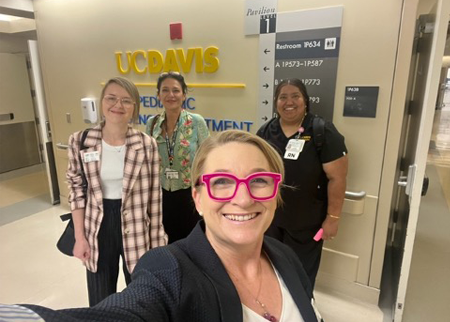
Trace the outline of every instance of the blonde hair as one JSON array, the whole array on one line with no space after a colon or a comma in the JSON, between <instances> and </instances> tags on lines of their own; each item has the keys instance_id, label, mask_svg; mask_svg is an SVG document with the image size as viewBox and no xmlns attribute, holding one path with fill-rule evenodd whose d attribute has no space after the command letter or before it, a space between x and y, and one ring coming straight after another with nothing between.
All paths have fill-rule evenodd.
<instances>
[{"instance_id":1,"label":"blonde hair","mask_svg":"<svg viewBox=\"0 0 450 322\"><path fill-rule=\"evenodd\" d=\"M193 187L195 189L201 175L204 174L204 166L209 153L214 149L229 143L235 142L249 144L255 146L263 153L269 164L269 171L281 174L284 179L284 165L281 158L274 148L261 138L248 132L237 130L227 130L216 135L210 136L202 143L195 156L191 169L191 179L194 184ZM281 194L277 193L277 203L282 204Z\"/></svg>"},{"instance_id":2,"label":"blonde hair","mask_svg":"<svg viewBox=\"0 0 450 322\"><path fill-rule=\"evenodd\" d=\"M138 122L140 107L140 96L137 87L132 82L125 78L121 77L114 77L107 81L101 93L100 102L102 104L106 89L111 84L116 84L125 89L135 103L132 119L132 123L135 124ZM100 109L100 110L102 114L102 109Z\"/></svg>"}]
</instances>

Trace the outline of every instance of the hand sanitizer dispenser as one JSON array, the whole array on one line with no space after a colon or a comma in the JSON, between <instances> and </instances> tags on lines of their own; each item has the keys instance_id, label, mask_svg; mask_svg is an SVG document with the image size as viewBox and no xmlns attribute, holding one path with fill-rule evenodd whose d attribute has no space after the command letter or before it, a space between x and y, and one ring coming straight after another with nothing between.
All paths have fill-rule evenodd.
<instances>
[{"instance_id":1,"label":"hand sanitizer dispenser","mask_svg":"<svg viewBox=\"0 0 450 322\"><path fill-rule=\"evenodd\" d=\"M87 123L97 123L98 119L98 115L96 106L95 99L91 98L82 98L81 101L81 106L83 118L86 124Z\"/></svg>"}]
</instances>

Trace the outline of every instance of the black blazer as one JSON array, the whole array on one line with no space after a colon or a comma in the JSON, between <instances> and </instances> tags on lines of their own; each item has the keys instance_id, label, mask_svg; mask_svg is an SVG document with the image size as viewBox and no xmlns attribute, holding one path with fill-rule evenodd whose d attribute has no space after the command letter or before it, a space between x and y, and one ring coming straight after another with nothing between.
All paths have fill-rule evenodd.
<instances>
[{"instance_id":1,"label":"black blazer","mask_svg":"<svg viewBox=\"0 0 450 322\"><path fill-rule=\"evenodd\" d=\"M242 306L236 289L217 255L206 238L204 231L204 222L200 221L188 237L168 246L155 248L146 253L139 261L132 275L132 281L124 291L110 296L92 308L69 309L56 311L33 305L23 305L33 310L47 321L145 321L158 322L162 321L181 322L237 322L243 319ZM305 322L318 322L311 303L312 293L308 278L299 260L292 250L283 244L269 237L265 237L263 248L283 279L289 291L298 307Z\"/></svg>"}]
</instances>

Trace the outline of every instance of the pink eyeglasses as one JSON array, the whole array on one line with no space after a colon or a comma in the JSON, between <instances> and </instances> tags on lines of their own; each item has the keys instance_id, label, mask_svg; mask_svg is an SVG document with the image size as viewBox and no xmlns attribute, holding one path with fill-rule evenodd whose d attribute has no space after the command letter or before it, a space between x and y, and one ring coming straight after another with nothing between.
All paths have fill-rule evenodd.
<instances>
[{"instance_id":1,"label":"pink eyeglasses","mask_svg":"<svg viewBox=\"0 0 450 322\"><path fill-rule=\"evenodd\" d=\"M258 172L250 175L243 179L241 179L230 173L217 173L205 174L200 177L199 183L206 185L209 197L214 200L219 201L229 201L235 197L240 184L244 183L252 199L259 201L266 201L272 199L276 196L281 179L281 174L269 172Z\"/></svg>"}]
</instances>

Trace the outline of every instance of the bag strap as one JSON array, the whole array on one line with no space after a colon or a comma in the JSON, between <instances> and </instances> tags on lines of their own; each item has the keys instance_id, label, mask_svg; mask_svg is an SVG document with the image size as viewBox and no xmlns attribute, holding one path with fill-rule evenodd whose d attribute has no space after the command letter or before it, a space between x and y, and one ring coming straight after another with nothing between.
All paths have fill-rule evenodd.
<instances>
[{"instance_id":1,"label":"bag strap","mask_svg":"<svg viewBox=\"0 0 450 322\"><path fill-rule=\"evenodd\" d=\"M88 186L86 177L84 169L83 164L81 157L81 151L87 149L87 146L84 145L88 133L89 131L89 129L85 129L82 134L80 141L80 151L78 155L81 173L82 178L83 190L84 195L86 196L87 190L87 186Z\"/></svg>"},{"instance_id":2,"label":"bag strap","mask_svg":"<svg viewBox=\"0 0 450 322\"><path fill-rule=\"evenodd\" d=\"M153 118L152 123L150 129L150 136L153 136L153 131L156 123L160 115L161 114L158 114Z\"/></svg>"},{"instance_id":3,"label":"bag strap","mask_svg":"<svg viewBox=\"0 0 450 322\"><path fill-rule=\"evenodd\" d=\"M83 188L83 192L84 196L86 196L87 190L87 181L83 166L83 165L81 157L81 153L79 153L78 156L80 167L82 179ZM87 146L84 145L85 140L89 131L89 129L85 129L82 134L80 141L80 151L83 150L87 149ZM60 216L61 220L64 221L71 220L72 218L72 213L67 213Z\"/></svg>"},{"instance_id":4,"label":"bag strap","mask_svg":"<svg viewBox=\"0 0 450 322\"><path fill-rule=\"evenodd\" d=\"M313 121L313 137L317 152L320 154L322 148L325 141L325 120L320 117L316 115L315 114Z\"/></svg>"},{"instance_id":5,"label":"bag strap","mask_svg":"<svg viewBox=\"0 0 450 322\"><path fill-rule=\"evenodd\" d=\"M267 132L270 126L277 118L278 117L273 117L273 118L267 121L262 125L258 131L260 134L264 139L268 139L268 135Z\"/></svg>"}]
</instances>

